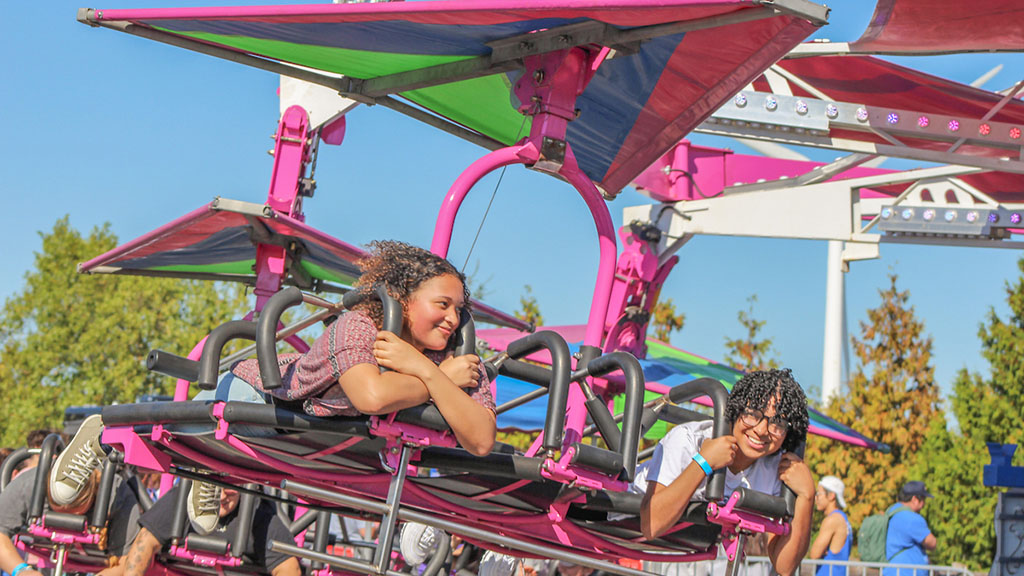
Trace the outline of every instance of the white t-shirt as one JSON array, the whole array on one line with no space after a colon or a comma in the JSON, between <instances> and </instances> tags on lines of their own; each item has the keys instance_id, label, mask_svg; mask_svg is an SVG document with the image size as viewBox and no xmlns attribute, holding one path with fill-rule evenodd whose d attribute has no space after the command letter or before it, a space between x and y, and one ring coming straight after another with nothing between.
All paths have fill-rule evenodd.
<instances>
[{"instance_id":1,"label":"white t-shirt","mask_svg":"<svg viewBox=\"0 0 1024 576\"><path fill-rule=\"evenodd\" d=\"M655 481L665 486L670 485L693 460L693 456L699 452L703 441L712 437L712 421L688 422L675 427L659 442L651 459L639 466L632 486L631 491L642 494L646 492L648 481ZM742 486L760 492L775 496L780 494L782 484L778 477L778 467L781 460L781 450L771 455L756 460L752 465L736 474L726 469L724 498L728 498L736 489ZM696 490L690 501L705 501L706 478Z\"/></svg>"}]
</instances>

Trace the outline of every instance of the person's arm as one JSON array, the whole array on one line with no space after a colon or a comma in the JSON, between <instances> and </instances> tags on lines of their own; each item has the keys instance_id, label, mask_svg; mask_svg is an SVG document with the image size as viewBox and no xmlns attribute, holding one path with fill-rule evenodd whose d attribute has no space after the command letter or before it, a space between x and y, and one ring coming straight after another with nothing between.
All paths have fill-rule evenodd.
<instances>
[{"instance_id":1,"label":"person's arm","mask_svg":"<svg viewBox=\"0 0 1024 576\"><path fill-rule=\"evenodd\" d=\"M155 536L144 527L141 527L127 555L125 563L124 576L143 576L149 567L154 557L161 547L160 543Z\"/></svg>"},{"instance_id":2,"label":"person's arm","mask_svg":"<svg viewBox=\"0 0 1024 576\"><path fill-rule=\"evenodd\" d=\"M666 486L654 480L649 481L641 507L641 528L645 539L651 539L657 537L676 524L684 513L697 489L707 475L697 462L691 460L679 476L674 479ZM731 435L713 439L705 440L700 449L701 454L714 471L723 468L733 463L737 447L735 438Z\"/></svg>"},{"instance_id":3,"label":"person's arm","mask_svg":"<svg viewBox=\"0 0 1024 576\"><path fill-rule=\"evenodd\" d=\"M782 576L793 574L798 568L809 547L811 525L813 509L813 499L815 487L813 477L809 469L802 459L792 453L783 453L779 468L779 479L797 495L795 512L790 524L790 531L786 536L771 535L768 546L768 554L774 568Z\"/></svg>"},{"instance_id":4,"label":"person's arm","mask_svg":"<svg viewBox=\"0 0 1024 576\"><path fill-rule=\"evenodd\" d=\"M474 455L483 456L490 452L495 440L496 426L494 413L479 404L461 388L475 386L479 378L479 359L472 355L456 357L454 364L446 367L450 371L459 373L453 381L446 372L406 341L388 331L380 331L374 346L374 353L379 365L419 380L451 428L460 445Z\"/></svg>"},{"instance_id":5,"label":"person's arm","mask_svg":"<svg viewBox=\"0 0 1024 576\"><path fill-rule=\"evenodd\" d=\"M808 557L812 559L819 559L823 558L827 550L831 548L831 544L837 533L838 524L836 520L842 521L837 515L829 515L823 519L821 527L808 552Z\"/></svg>"},{"instance_id":6,"label":"person's arm","mask_svg":"<svg viewBox=\"0 0 1024 576\"><path fill-rule=\"evenodd\" d=\"M355 409L364 414L373 415L387 414L427 402L431 397L427 388L421 380L414 376L394 371L381 373L378 367L368 363L362 363L351 367L339 377L338 382Z\"/></svg>"},{"instance_id":7,"label":"person's arm","mask_svg":"<svg viewBox=\"0 0 1024 576\"><path fill-rule=\"evenodd\" d=\"M271 576L301 576L301 569L299 561L294 557L289 557L288 559L274 567L271 571Z\"/></svg>"},{"instance_id":8,"label":"person's arm","mask_svg":"<svg viewBox=\"0 0 1024 576\"><path fill-rule=\"evenodd\" d=\"M24 562L13 542L9 536L0 531L0 570L8 574L12 574L15 568L19 565ZM27 567L20 571L18 576L42 576L34 567Z\"/></svg>"},{"instance_id":9,"label":"person's arm","mask_svg":"<svg viewBox=\"0 0 1024 576\"><path fill-rule=\"evenodd\" d=\"M926 550L934 550L937 545L937 540L933 533L929 533L927 537L923 540L922 545Z\"/></svg>"}]
</instances>

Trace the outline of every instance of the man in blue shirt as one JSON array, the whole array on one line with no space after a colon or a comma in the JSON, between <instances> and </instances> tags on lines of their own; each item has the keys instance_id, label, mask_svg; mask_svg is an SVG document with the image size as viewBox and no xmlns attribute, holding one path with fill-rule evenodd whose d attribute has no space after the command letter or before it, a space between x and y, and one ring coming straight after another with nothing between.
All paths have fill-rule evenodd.
<instances>
[{"instance_id":1,"label":"man in blue shirt","mask_svg":"<svg viewBox=\"0 0 1024 576\"><path fill-rule=\"evenodd\" d=\"M891 516L886 535L886 555L888 562L895 564L928 565L926 551L935 549L937 542L920 512L924 508L926 499L934 497L927 491L924 481L910 481L903 486L899 494L899 502L893 505L889 510L899 509ZM927 570L917 570L890 568L884 568L882 576L927 576Z\"/></svg>"}]
</instances>

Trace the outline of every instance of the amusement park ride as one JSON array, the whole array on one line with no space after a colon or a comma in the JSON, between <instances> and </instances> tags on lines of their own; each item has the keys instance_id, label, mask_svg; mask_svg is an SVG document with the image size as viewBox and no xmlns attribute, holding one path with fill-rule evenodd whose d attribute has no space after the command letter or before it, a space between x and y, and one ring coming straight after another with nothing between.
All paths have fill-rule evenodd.
<instances>
[{"instance_id":1,"label":"amusement park ride","mask_svg":"<svg viewBox=\"0 0 1024 576\"><path fill-rule=\"evenodd\" d=\"M263 204L221 198L80 266L83 273L139 274L247 282L255 291L254 313L216 328L185 356L154 350L149 368L179 379L173 402L105 407L103 441L119 449L126 463L255 492L255 485L284 489L309 509L381 519L379 545L371 562L331 556L319 540L312 550L280 541L273 547L323 565L318 571L391 574L391 538L398 522L417 522L444 529L480 546L517 555L553 558L620 574L647 574L616 560L693 561L716 558L720 544L733 561L750 533L787 534L792 508L788 499L742 490L723 500L724 475L709 480L709 503L693 504L675 531L645 541L638 524L639 497L627 491L637 463L639 439L658 419L674 423L709 417L678 405L693 400L712 407L716 435L725 434L724 402L732 382L674 372L647 354L646 326L662 285L678 260L674 253L695 233L818 239L833 242L837 274L847 262L875 257L885 241L1019 247L1012 237L1024 211L1018 201L1023 163L1024 106L1016 97L1021 85L1002 96L935 78L865 55L884 52L1011 48L985 44L978 29L959 30L963 46L876 23L900 26L920 0L880 2L874 27L853 45L799 44L826 21L829 9L804 0L567 0L560 2L450 0L359 4L133 10L81 9L79 20L296 78L351 100L333 108L288 106L277 129L270 190ZM504 445L482 458L459 449L439 412L430 405L380 417L318 418L270 404L188 401L191 385L214 387L218 371L255 352L265 384L274 387L278 340L306 351L298 332L352 306L361 250L305 224L304 203L317 185L311 170L320 143L341 144L350 102L385 106L480 145L490 151L467 168L443 198L430 249L446 257L458 208L475 183L495 169L518 163L568 182L583 198L594 222L601 251L587 325L574 333L540 330L479 302L460 328L464 350L473 350L478 333L501 353L488 361L489 371L538 387L499 412L545 394L548 398L542 434L524 454ZM851 155L829 164L762 158L692 145L682 138L694 131L849 151ZM626 225L616 233L605 201L632 183L658 203L626 209ZM885 448L815 412L810 432L873 449ZM861 166L877 154L941 162L950 165L901 173ZM280 322L284 310L303 304L320 310L290 327ZM228 549L204 553L211 566L236 567ZM225 359L221 350L232 339L254 340L254 345ZM946 1L931 16L950 19L959 8ZM401 311L378 289L386 309L400 321ZM315 89L287 81L281 94ZM614 415L614 398L624 394L623 414ZM506 328L476 333L481 321ZM1010 2L985 2L1018 12ZM343 294L338 302L313 293Z\"/></svg>"}]
</instances>

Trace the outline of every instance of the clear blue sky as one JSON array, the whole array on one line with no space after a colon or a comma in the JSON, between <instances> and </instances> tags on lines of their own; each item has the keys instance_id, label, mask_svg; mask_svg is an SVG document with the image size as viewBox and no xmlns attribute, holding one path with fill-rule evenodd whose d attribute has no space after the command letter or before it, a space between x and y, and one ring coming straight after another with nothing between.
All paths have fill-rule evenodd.
<instances>
[{"instance_id":1,"label":"clear blue sky","mask_svg":"<svg viewBox=\"0 0 1024 576\"><path fill-rule=\"evenodd\" d=\"M6 238L0 275L0 298L17 293L40 245L38 234L66 214L83 231L109 221L122 242L134 238L219 196L257 202L265 200L272 163L268 151L277 120L276 75L111 31L90 28L74 21L82 0L8 3L8 24L0 40L6 59L0 102L7 136L0 140L0 194ZM687 316L685 329L672 338L675 345L715 359L724 356L723 338L741 333L735 316L751 294L758 294L756 315L767 322L765 334L775 340L777 356L794 371L805 386L818 386L821 372L826 246L820 242L705 237L695 239L680 252L681 259L663 291ZM478 148L385 109L359 109L350 114L346 141L339 147L321 149L316 197L306 202L308 222L348 242L360 244L379 238L396 238L427 246L442 196L460 171L483 152ZM486 283L489 302L510 311L516 309L525 283L532 286L548 324L585 323L595 274L597 251L593 225L583 203L567 184L518 168L507 173L467 270ZM1005 281L1017 277L1016 251L884 246L881 260L856 263L847 278L847 306L853 330L894 271L933 338L938 383L946 390L961 367L986 372L976 333L990 305L1005 315ZM1024 77L1024 57L995 55L897 59L901 63L967 83L999 63L1006 66L986 87L1000 90ZM492 176L471 193L456 224L451 259L462 265L496 180ZM832 23L817 35L839 41L858 38L872 13L871 3L858 0L833 1ZM623 207L649 201L629 190L608 206L618 225ZM92 8L133 8L197 3L130 0ZM698 137L694 141L745 151L736 142ZM812 153L813 159L831 159L837 153ZM886 164L900 169L915 163Z\"/></svg>"}]
</instances>

